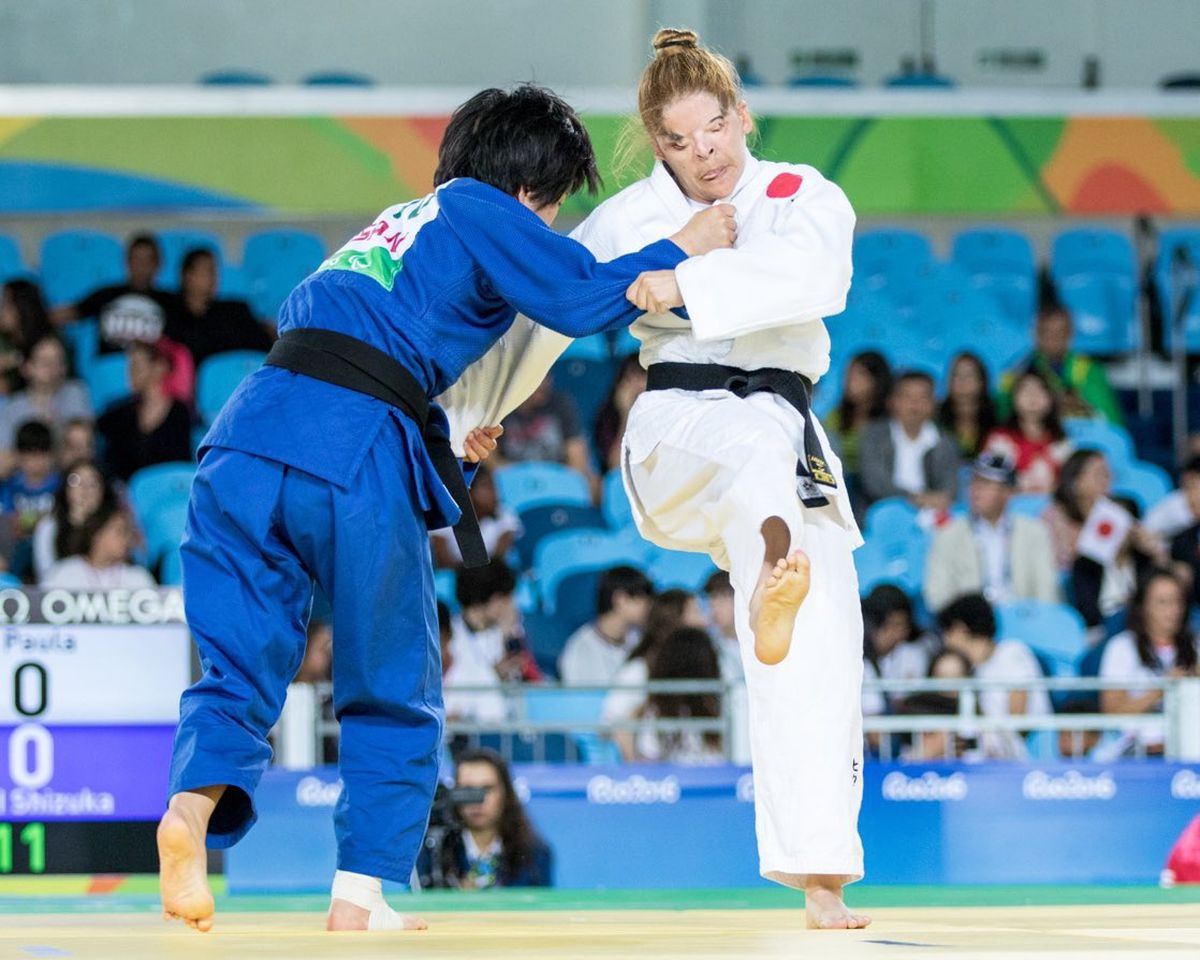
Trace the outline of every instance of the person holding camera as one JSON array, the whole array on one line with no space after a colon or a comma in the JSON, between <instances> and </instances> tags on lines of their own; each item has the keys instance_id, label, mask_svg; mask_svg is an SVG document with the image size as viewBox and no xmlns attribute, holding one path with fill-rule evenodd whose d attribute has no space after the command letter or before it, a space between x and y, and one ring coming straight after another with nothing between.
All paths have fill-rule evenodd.
<instances>
[{"instance_id":1,"label":"person holding camera","mask_svg":"<svg viewBox=\"0 0 1200 960\"><path fill-rule=\"evenodd\" d=\"M455 788L451 793L446 825L437 837L432 827L418 863L418 872L422 886L475 890L497 887L548 886L553 885L553 853L533 827L514 788L508 765L497 752L482 748L465 752L458 759ZM479 795L484 794L478 802L461 802L455 794Z\"/></svg>"}]
</instances>

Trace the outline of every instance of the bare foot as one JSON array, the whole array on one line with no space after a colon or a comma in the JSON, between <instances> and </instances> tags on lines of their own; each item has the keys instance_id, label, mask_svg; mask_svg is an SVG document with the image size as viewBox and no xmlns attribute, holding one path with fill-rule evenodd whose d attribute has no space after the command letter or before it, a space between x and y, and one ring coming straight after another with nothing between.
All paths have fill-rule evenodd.
<instances>
[{"instance_id":1,"label":"bare foot","mask_svg":"<svg viewBox=\"0 0 1200 960\"><path fill-rule=\"evenodd\" d=\"M810 580L810 561L802 551L797 550L778 561L770 572L759 584L750 602L750 619L755 638L755 655L763 664L776 665L785 658L790 648L797 612L809 592Z\"/></svg>"},{"instance_id":2,"label":"bare foot","mask_svg":"<svg viewBox=\"0 0 1200 960\"><path fill-rule=\"evenodd\" d=\"M336 897L331 903L327 921L327 931L360 931L390 929L413 930L428 930L428 924L424 920L399 913L388 907L371 911Z\"/></svg>"},{"instance_id":3,"label":"bare foot","mask_svg":"<svg viewBox=\"0 0 1200 960\"><path fill-rule=\"evenodd\" d=\"M160 862L160 889L165 919L179 919L195 930L207 933L213 926L214 902L207 880L207 856L204 843L207 821L200 821L172 804L161 820L157 832L157 842Z\"/></svg>"},{"instance_id":4,"label":"bare foot","mask_svg":"<svg viewBox=\"0 0 1200 960\"><path fill-rule=\"evenodd\" d=\"M815 881L805 886L807 923L808 929L861 929L866 927L872 922L869 916L854 913L847 908L842 897L842 884L828 881Z\"/></svg>"}]
</instances>

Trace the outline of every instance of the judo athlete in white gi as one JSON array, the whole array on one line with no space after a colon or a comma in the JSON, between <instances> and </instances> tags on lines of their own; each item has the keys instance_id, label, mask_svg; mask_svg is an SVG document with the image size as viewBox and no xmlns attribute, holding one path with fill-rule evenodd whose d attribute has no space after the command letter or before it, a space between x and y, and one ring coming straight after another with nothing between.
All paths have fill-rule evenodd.
<instances>
[{"instance_id":1,"label":"judo athlete in white gi","mask_svg":"<svg viewBox=\"0 0 1200 960\"><path fill-rule=\"evenodd\" d=\"M805 891L810 926L859 929L870 921L844 906L842 886L863 876L863 852L856 826L862 791L862 624L852 551L862 542L845 489L840 466L815 415L802 413L809 383L828 371L830 340L822 318L842 311L850 282L854 212L841 190L810 166L756 161L745 148L752 123L731 63L701 47L690 31L660 31L639 91L639 110L658 160L652 174L601 205L573 234L603 262L676 231L695 211L726 203L736 208L737 244L682 263L675 271L642 275L628 294L646 313L632 326L651 385L632 408L624 441L622 472L639 529L649 540L670 549L708 553L731 577L747 684L760 868L764 877ZM459 410L472 412L457 430L496 420L541 378L534 357L552 358L562 339L528 325L516 328L484 363L488 379L470 371L457 388ZM504 383L515 394L499 400L495 391ZM685 305L687 319L670 311Z\"/></svg>"}]
</instances>

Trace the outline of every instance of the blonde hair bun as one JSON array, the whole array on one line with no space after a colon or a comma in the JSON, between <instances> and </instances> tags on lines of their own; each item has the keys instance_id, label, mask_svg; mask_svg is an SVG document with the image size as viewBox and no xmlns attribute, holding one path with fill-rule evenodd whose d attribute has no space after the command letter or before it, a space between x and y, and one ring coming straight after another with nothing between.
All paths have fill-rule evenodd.
<instances>
[{"instance_id":1,"label":"blonde hair bun","mask_svg":"<svg viewBox=\"0 0 1200 960\"><path fill-rule=\"evenodd\" d=\"M657 30L652 42L652 46L658 57L667 56L687 49L696 50L699 45L699 37L697 33L691 30L668 28Z\"/></svg>"}]
</instances>

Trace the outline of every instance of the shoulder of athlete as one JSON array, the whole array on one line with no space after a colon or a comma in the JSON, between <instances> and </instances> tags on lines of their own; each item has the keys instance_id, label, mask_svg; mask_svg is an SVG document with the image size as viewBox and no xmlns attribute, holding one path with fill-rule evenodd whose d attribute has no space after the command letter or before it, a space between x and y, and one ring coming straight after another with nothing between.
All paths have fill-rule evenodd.
<instances>
[{"instance_id":1,"label":"shoulder of athlete","mask_svg":"<svg viewBox=\"0 0 1200 960\"><path fill-rule=\"evenodd\" d=\"M766 200L800 203L817 202L841 202L850 210L849 201L839 186L827 178L815 167L805 164L760 160L756 183Z\"/></svg>"}]
</instances>

